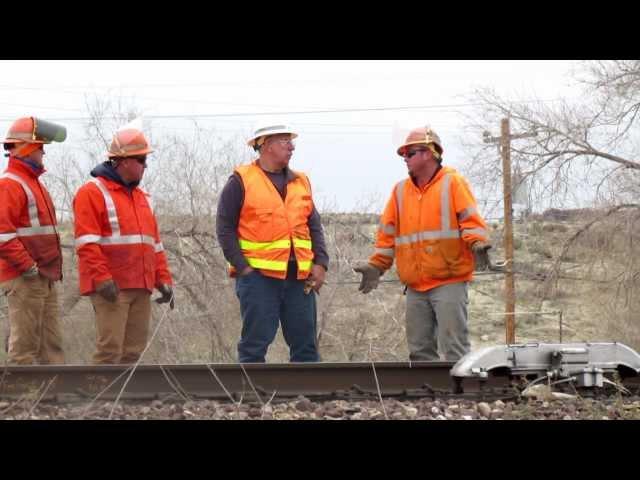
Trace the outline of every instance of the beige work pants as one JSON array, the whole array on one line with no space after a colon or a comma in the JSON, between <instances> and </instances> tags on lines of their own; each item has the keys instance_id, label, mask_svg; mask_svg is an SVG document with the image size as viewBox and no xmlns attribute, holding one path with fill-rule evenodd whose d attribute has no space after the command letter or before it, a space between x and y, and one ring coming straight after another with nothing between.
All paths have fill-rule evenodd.
<instances>
[{"instance_id":1,"label":"beige work pants","mask_svg":"<svg viewBox=\"0 0 640 480\"><path fill-rule=\"evenodd\" d=\"M120 291L116 303L109 302L97 293L91 294L91 299L96 315L96 352L93 357L93 364L126 364L135 363L139 358L146 345L151 312L150 299L150 292L145 289L128 289Z\"/></svg>"},{"instance_id":2,"label":"beige work pants","mask_svg":"<svg viewBox=\"0 0 640 480\"><path fill-rule=\"evenodd\" d=\"M64 356L59 322L60 310L55 282L39 275L31 278L18 277L1 283L0 287L7 296L10 331L8 350L8 363L15 364L64 364Z\"/></svg>"}]
</instances>

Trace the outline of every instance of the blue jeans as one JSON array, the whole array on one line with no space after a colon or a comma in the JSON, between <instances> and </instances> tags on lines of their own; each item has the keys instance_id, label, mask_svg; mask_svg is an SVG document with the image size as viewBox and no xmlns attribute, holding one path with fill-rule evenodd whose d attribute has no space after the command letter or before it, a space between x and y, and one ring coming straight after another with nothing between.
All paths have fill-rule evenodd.
<instances>
[{"instance_id":1,"label":"blue jeans","mask_svg":"<svg viewBox=\"0 0 640 480\"><path fill-rule=\"evenodd\" d=\"M316 344L316 305L315 292L304 294L304 281L295 279L296 269L290 269L289 275L283 280L267 277L257 271L236 278L236 293L239 299L243 324L240 341L237 345L239 363L264 362L268 347L274 340L280 322L282 326L284 338L290 349L290 362L311 362L320 361Z\"/></svg>"}]
</instances>

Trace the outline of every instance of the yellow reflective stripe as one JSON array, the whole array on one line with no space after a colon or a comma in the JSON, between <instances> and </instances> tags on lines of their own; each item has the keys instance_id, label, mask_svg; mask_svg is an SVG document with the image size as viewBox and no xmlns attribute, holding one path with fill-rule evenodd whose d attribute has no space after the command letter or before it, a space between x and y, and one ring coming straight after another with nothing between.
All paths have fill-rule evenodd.
<instances>
[{"instance_id":1,"label":"yellow reflective stripe","mask_svg":"<svg viewBox=\"0 0 640 480\"><path fill-rule=\"evenodd\" d=\"M312 244L311 240L307 240L294 238L293 240L294 244L294 247L310 249L312 248Z\"/></svg>"},{"instance_id":2,"label":"yellow reflective stripe","mask_svg":"<svg viewBox=\"0 0 640 480\"><path fill-rule=\"evenodd\" d=\"M290 248L291 244L290 239L284 240L279 240L272 242L253 242L241 239L239 239L239 244L241 249L248 250L264 250L277 249Z\"/></svg>"},{"instance_id":3,"label":"yellow reflective stripe","mask_svg":"<svg viewBox=\"0 0 640 480\"><path fill-rule=\"evenodd\" d=\"M285 240L279 240L271 242L252 242L247 240L239 239L240 248L247 250L265 250L276 249L291 248L291 242L289 239ZM312 248L312 241L304 239L294 239L293 241L294 247L310 249Z\"/></svg>"},{"instance_id":4,"label":"yellow reflective stripe","mask_svg":"<svg viewBox=\"0 0 640 480\"><path fill-rule=\"evenodd\" d=\"M301 270L309 270L311 269L312 261L298 261L298 269Z\"/></svg>"},{"instance_id":5,"label":"yellow reflective stripe","mask_svg":"<svg viewBox=\"0 0 640 480\"><path fill-rule=\"evenodd\" d=\"M268 260L253 258L248 257L247 260L250 266L254 268L265 269L279 271L287 271L287 261L280 261Z\"/></svg>"}]
</instances>

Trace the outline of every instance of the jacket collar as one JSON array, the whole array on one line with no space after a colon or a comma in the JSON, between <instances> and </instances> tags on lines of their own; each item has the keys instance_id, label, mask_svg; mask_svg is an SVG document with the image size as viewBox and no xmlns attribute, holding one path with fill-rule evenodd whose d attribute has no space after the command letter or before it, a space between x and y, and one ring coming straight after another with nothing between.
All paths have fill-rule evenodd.
<instances>
[{"instance_id":1,"label":"jacket collar","mask_svg":"<svg viewBox=\"0 0 640 480\"><path fill-rule=\"evenodd\" d=\"M12 171L12 172L21 174L30 178L36 179L46 171L44 168L36 170L28 163L24 160L17 158L13 156L10 156L9 159L7 171Z\"/></svg>"},{"instance_id":2,"label":"jacket collar","mask_svg":"<svg viewBox=\"0 0 640 480\"><path fill-rule=\"evenodd\" d=\"M443 176L449 173L454 173L456 170L451 167L445 166L441 166L434 174L427 184L424 185L421 189L414 181L412 177L409 177L413 186L418 190L423 190L428 188L433 185L437 182L442 179Z\"/></svg>"},{"instance_id":3,"label":"jacket collar","mask_svg":"<svg viewBox=\"0 0 640 480\"><path fill-rule=\"evenodd\" d=\"M90 173L91 176L96 177L101 177L110 181L130 191L137 187L139 184L139 182L126 183L113 167L109 161L105 161L94 168Z\"/></svg>"}]
</instances>

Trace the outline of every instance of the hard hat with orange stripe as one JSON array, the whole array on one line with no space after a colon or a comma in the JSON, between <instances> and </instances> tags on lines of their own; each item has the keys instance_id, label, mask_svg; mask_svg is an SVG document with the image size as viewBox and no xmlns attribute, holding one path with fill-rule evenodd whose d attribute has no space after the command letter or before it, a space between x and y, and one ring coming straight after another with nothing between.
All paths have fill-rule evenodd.
<instances>
[{"instance_id":1,"label":"hard hat with orange stripe","mask_svg":"<svg viewBox=\"0 0 640 480\"><path fill-rule=\"evenodd\" d=\"M118 129L114 135L107 154L109 158L118 157L125 157L143 155L153 152L147 139L141 129L141 121L137 119Z\"/></svg>"},{"instance_id":2,"label":"hard hat with orange stripe","mask_svg":"<svg viewBox=\"0 0 640 480\"><path fill-rule=\"evenodd\" d=\"M437 159L440 159L443 153L443 147L439 136L428 126L414 128L408 135L403 145L400 146L397 150L398 155L402 156L409 145L425 145L433 152Z\"/></svg>"}]
</instances>

